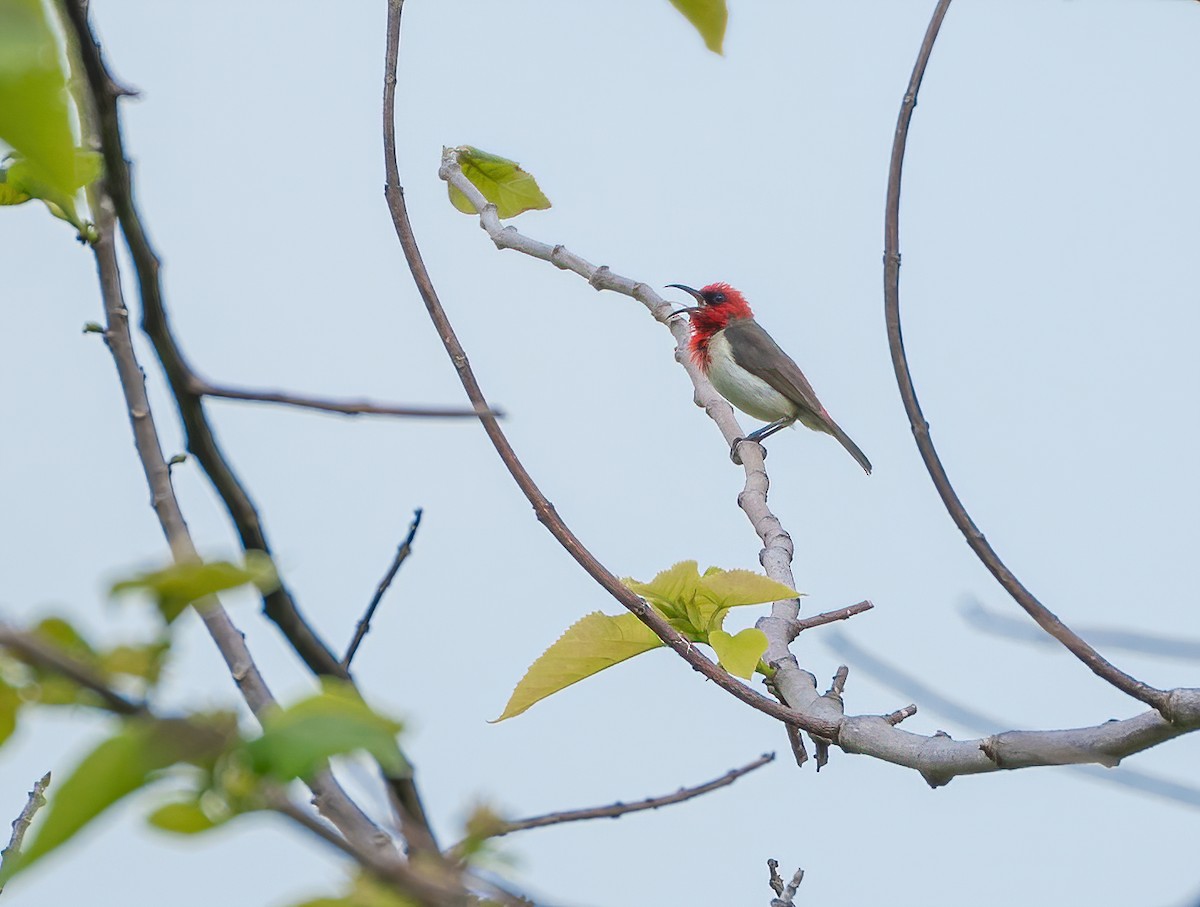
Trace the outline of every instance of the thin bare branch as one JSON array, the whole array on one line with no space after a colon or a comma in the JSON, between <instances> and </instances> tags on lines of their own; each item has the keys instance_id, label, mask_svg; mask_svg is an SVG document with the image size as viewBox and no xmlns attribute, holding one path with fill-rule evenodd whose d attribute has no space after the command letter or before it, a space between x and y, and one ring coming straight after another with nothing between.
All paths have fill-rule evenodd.
<instances>
[{"instance_id":1,"label":"thin bare branch","mask_svg":"<svg viewBox=\"0 0 1200 907\"><path fill-rule=\"evenodd\" d=\"M26 804L11 824L12 832L8 845L0 853L0 878L4 877L3 871L5 864L19 854L25 836L37 812L46 804L45 791L51 782L51 773L47 772L34 785L28 796ZM0 883L0 893L5 887Z\"/></svg>"},{"instance_id":2,"label":"thin bare branch","mask_svg":"<svg viewBox=\"0 0 1200 907\"><path fill-rule=\"evenodd\" d=\"M116 691L88 665L80 661L58 648L41 640L33 634L0 624L0 648L9 649L23 662L59 673L97 695L109 711L124 715L140 715L146 712L145 704L131 700Z\"/></svg>"},{"instance_id":3,"label":"thin bare branch","mask_svg":"<svg viewBox=\"0 0 1200 907\"><path fill-rule=\"evenodd\" d=\"M145 379L133 346L116 253L116 223L119 218L137 270L143 306L164 318L158 282L158 260L147 242L133 204L130 176L121 137L117 101L123 94L108 72L88 20L87 0L70 0L62 5L66 31L83 67L86 88L81 103L85 143L97 142L105 161L104 178L89 191L89 203L96 221L98 237L93 246L106 319L104 337L114 361L134 436L135 447L151 492L153 506L175 561L197 561L198 554L174 492L168 463L164 458L145 385ZM196 609L222 655L243 698L257 717L276 703L246 645L244 637L214 595L196 602ZM377 827L347 795L328 771L321 771L310 783L316 805L355 846L373 849L381 860L399 858L387 834Z\"/></svg>"},{"instance_id":4,"label":"thin bare branch","mask_svg":"<svg viewBox=\"0 0 1200 907\"><path fill-rule=\"evenodd\" d=\"M563 811L503 823L497 831L489 831L489 837L498 837L524 830L599 818L617 818L630 813L655 809L683 802L730 785L740 778L774 761L775 753L766 753L743 766L730 770L718 778L690 788L682 788L671 794L648 798L632 803L617 802L606 806Z\"/></svg>"},{"instance_id":5,"label":"thin bare branch","mask_svg":"<svg viewBox=\"0 0 1200 907\"><path fill-rule=\"evenodd\" d=\"M1127 694L1168 715L1169 693L1151 686L1116 668L1039 601L1005 565L967 512L950 481L932 441L929 425L920 407L905 352L900 321L899 274L900 268L899 217L902 171L908 130L921 82L943 19L951 0L939 0L923 41L901 107L894 138L889 172L885 222L884 282L886 320L889 346L902 399L920 455L947 510L977 556L1003 587L1043 630L1057 640L1097 675Z\"/></svg>"},{"instance_id":6,"label":"thin bare branch","mask_svg":"<svg viewBox=\"0 0 1200 907\"><path fill-rule=\"evenodd\" d=\"M195 395L242 401L268 403L349 416L373 415L395 417L430 418L478 418L480 412L475 408L398 405L377 403L366 399L350 400L299 395L288 392L239 388L209 384L192 374L189 387ZM504 413L491 409L490 414L501 419Z\"/></svg>"},{"instance_id":7,"label":"thin bare branch","mask_svg":"<svg viewBox=\"0 0 1200 907\"><path fill-rule=\"evenodd\" d=\"M846 620L860 613L870 610L875 606L869 601L863 601L856 604L839 609L792 621L790 625L792 640L804 631L833 622Z\"/></svg>"},{"instance_id":8,"label":"thin bare branch","mask_svg":"<svg viewBox=\"0 0 1200 907\"><path fill-rule=\"evenodd\" d=\"M411 552L412 545L423 514L423 509L417 508L407 534L400 546L387 572L378 585L374 595L361 619L357 623L354 636L342 661L342 666L348 669L359 647L370 628L370 623L377 608L400 568Z\"/></svg>"},{"instance_id":9,"label":"thin bare branch","mask_svg":"<svg viewBox=\"0 0 1200 907\"><path fill-rule=\"evenodd\" d=\"M884 716L884 719L889 725L896 726L906 719L916 714L918 710L916 704L911 704Z\"/></svg>"}]
</instances>

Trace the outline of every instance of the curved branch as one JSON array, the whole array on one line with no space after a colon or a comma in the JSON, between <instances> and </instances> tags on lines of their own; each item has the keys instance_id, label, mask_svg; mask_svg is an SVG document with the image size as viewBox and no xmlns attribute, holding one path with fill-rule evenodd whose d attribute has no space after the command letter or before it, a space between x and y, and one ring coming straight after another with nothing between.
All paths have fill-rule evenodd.
<instances>
[{"instance_id":1,"label":"curved branch","mask_svg":"<svg viewBox=\"0 0 1200 907\"><path fill-rule=\"evenodd\" d=\"M885 220L884 283L886 322L889 346L901 395L919 451L934 484L950 515L977 556L1003 587L1043 630L1057 640L1096 674L1120 690L1166 714L1169 693L1146 684L1116 668L1039 601L1004 564L967 512L950 482L932 441L928 424L920 407L904 350L899 309L899 210L902 170L908 130L922 78L950 0L939 0L921 46L899 114L890 161Z\"/></svg>"},{"instance_id":2,"label":"curved branch","mask_svg":"<svg viewBox=\"0 0 1200 907\"><path fill-rule=\"evenodd\" d=\"M348 416L371 415L410 418L476 419L479 414L474 408L401 405L377 403L366 399L349 400L301 395L286 392L213 385L192 374L189 388L195 395L241 401L267 403ZM494 416L501 417L501 412L493 411Z\"/></svg>"}]
</instances>

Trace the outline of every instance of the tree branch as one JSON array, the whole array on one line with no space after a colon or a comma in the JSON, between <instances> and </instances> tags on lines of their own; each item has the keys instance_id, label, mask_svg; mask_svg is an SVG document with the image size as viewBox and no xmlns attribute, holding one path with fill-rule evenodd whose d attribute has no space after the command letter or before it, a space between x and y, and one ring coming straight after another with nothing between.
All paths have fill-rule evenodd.
<instances>
[{"instance_id":1,"label":"tree branch","mask_svg":"<svg viewBox=\"0 0 1200 907\"><path fill-rule=\"evenodd\" d=\"M543 524L583 569L619 602L648 626L661 640L700 673L742 701L777 719L830 735L836 727L820 719L814 719L771 700L743 684L708 659L596 559L568 527L522 465L495 417L484 415L480 419L497 452ZM390 0L384 90L384 143L387 178L385 194L393 222L416 286L471 402L478 408L487 408L486 399L443 308L421 256L406 209L395 151L395 94L400 22L403 0ZM665 322L672 308L648 287L614 275L607 269L590 267L592 285L599 289L616 289L656 306L656 314ZM710 394L705 407L723 413L722 430L728 433L728 443L741 434L729 407L705 381ZM747 470L762 489L761 500L765 509L766 474L762 469L761 448L748 444L743 456ZM771 534L780 548L786 547L786 562L790 562L791 540L781 528ZM478 198L478 191L463 178L466 187ZM795 617L796 603L791 602L791 617ZM792 586L789 568L787 585ZM769 515L776 528L779 522Z\"/></svg>"},{"instance_id":2,"label":"tree branch","mask_svg":"<svg viewBox=\"0 0 1200 907\"><path fill-rule=\"evenodd\" d=\"M28 796L27 802L17 817L11 824L12 832L8 845L0 853L0 877L3 877L3 870L5 863L19 854L24 838L36 814L47 802L44 794L51 781L51 773L47 772L34 785ZM0 883L0 893L5 889Z\"/></svg>"},{"instance_id":3,"label":"tree branch","mask_svg":"<svg viewBox=\"0 0 1200 907\"><path fill-rule=\"evenodd\" d=\"M124 93L109 75L88 21L86 0L70 0L62 5L67 36L82 63L87 89L81 101L81 118L86 141L97 140L105 161L104 178L89 191L89 202L96 220L98 238L93 246L106 319L105 341L113 357L134 436L135 445L152 497L153 507L176 562L198 561L198 554L173 489L169 466L164 458L146 390L145 379L133 347L116 254L116 221L119 217L137 269L143 304L162 313L157 276L158 260L147 243L133 206L129 172L121 139L116 99ZM251 711L259 717L276 702L245 644L245 639L214 595L196 602L195 607L228 666L231 676ZM328 771L322 771L310 783L318 807L352 844L374 850L381 860L399 859L389 837L348 797Z\"/></svg>"},{"instance_id":4,"label":"tree branch","mask_svg":"<svg viewBox=\"0 0 1200 907\"><path fill-rule=\"evenodd\" d=\"M950 0L939 0L923 41L902 103L895 133L889 172L885 221L884 281L885 311L889 346L901 395L917 446L931 478L951 517L976 555L1003 587L1043 630L1057 640L1097 675L1127 694L1167 714L1169 694L1142 682L1115 667L1040 602L1004 564L969 515L951 484L932 441L928 424L920 407L905 352L900 322L899 275L900 268L899 211L902 172L908 129L925 69Z\"/></svg>"},{"instance_id":5,"label":"tree branch","mask_svg":"<svg viewBox=\"0 0 1200 907\"><path fill-rule=\"evenodd\" d=\"M357 624L354 636L342 661L343 668L348 669L358 649L370 628L370 623L378 606L401 566L411 552L413 542L422 517L423 510L417 507L406 537L399 547L387 572L380 582L363 616Z\"/></svg>"},{"instance_id":6,"label":"tree branch","mask_svg":"<svg viewBox=\"0 0 1200 907\"><path fill-rule=\"evenodd\" d=\"M108 710L121 715L141 715L147 711L144 703L132 701L116 691L88 665L77 660L60 649L44 642L31 633L25 632L0 624L0 647L10 650L22 661L60 674L98 695Z\"/></svg>"},{"instance_id":7,"label":"tree branch","mask_svg":"<svg viewBox=\"0 0 1200 907\"><path fill-rule=\"evenodd\" d=\"M863 601L856 604L803 619L798 619L791 622L791 640L804 631L833 622L846 620L860 613L873 609L874 605L869 601Z\"/></svg>"},{"instance_id":8,"label":"tree branch","mask_svg":"<svg viewBox=\"0 0 1200 907\"><path fill-rule=\"evenodd\" d=\"M477 418L480 414L477 409L457 407L407 406L377 403L367 400L340 400L332 398L307 396L278 391L259 390L213 385L192 374L190 378L189 389L198 397L213 397L235 400L275 404L350 416L369 415L423 418ZM504 414L492 409L491 414L500 419Z\"/></svg>"},{"instance_id":9,"label":"tree branch","mask_svg":"<svg viewBox=\"0 0 1200 907\"><path fill-rule=\"evenodd\" d=\"M634 803L617 802L606 806L563 811L503 823L498 831L489 831L488 837L498 837L524 830L598 818L617 818L630 813L661 808L688 800L732 784L741 777L775 760L775 753L767 753L741 767L732 769L721 776L703 784L688 788L682 788L671 794L648 798Z\"/></svg>"}]
</instances>

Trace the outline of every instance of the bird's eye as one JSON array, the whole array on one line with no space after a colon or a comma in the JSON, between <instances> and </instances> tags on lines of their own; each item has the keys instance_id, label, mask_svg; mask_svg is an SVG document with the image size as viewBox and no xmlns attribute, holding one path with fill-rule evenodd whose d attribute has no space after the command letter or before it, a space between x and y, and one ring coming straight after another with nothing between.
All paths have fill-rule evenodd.
<instances>
[{"instance_id":1,"label":"bird's eye","mask_svg":"<svg viewBox=\"0 0 1200 907\"><path fill-rule=\"evenodd\" d=\"M725 300L725 293L716 293L713 297L713 302L718 303L723 303Z\"/></svg>"}]
</instances>

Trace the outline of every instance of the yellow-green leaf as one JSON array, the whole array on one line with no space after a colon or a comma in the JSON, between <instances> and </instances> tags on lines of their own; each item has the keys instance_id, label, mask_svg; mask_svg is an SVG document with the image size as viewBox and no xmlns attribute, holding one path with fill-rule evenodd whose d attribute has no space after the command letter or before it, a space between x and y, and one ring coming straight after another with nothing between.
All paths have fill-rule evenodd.
<instances>
[{"instance_id":1,"label":"yellow-green leaf","mask_svg":"<svg viewBox=\"0 0 1200 907\"><path fill-rule=\"evenodd\" d=\"M704 639L711 630L720 628L728 608L799 597L799 593L767 577L745 570L726 571L710 566L701 577L696 561L683 561L660 573L650 583L642 583L629 579L624 580L625 585L647 600L654 608L667 617L675 628L696 639Z\"/></svg>"},{"instance_id":2,"label":"yellow-green leaf","mask_svg":"<svg viewBox=\"0 0 1200 907\"><path fill-rule=\"evenodd\" d=\"M750 679L760 659L767 649L768 641L764 632L756 628L746 628L734 636L723 630L714 630L709 633L708 642L716 654L719 662L730 674L746 679Z\"/></svg>"},{"instance_id":3,"label":"yellow-green leaf","mask_svg":"<svg viewBox=\"0 0 1200 907\"><path fill-rule=\"evenodd\" d=\"M278 587L278 579L270 558L264 552L248 551L242 566L223 561L178 563L157 571L148 572L114 583L110 590L114 594L130 591L143 591L154 597L162 614L169 624L190 604L208 595L252 583L265 592Z\"/></svg>"},{"instance_id":4,"label":"yellow-green leaf","mask_svg":"<svg viewBox=\"0 0 1200 907\"><path fill-rule=\"evenodd\" d=\"M199 802L194 799L167 803L155 810L148 818L149 824L162 830L178 834L195 834L214 828L218 823L213 821L205 812Z\"/></svg>"},{"instance_id":5,"label":"yellow-green leaf","mask_svg":"<svg viewBox=\"0 0 1200 907\"><path fill-rule=\"evenodd\" d=\"M539 210L551 207L551 203L538 186L535 179L516 162L469 146L461 146L455 149L457 160L464 175L483 195L486 200L495 205L499 218L510 218L529 210ZM468 214L477 213L473 205L460 191L449 186L450 202L459 210Z\"/></svg>"},{"instance_id":6,"label":"yellow-green leaf","mask_svg":"<svg viewBox=\"0 0 1200 907\"><path fill-rule=\"evenodd\" d=\"M251 767L258 773L286 780L309 777L331 756L362 750L372 753L387 774L396 775L408 771L409 767L394 739L403 725L371 710L351 684L326 678L320 694L264 716L262 736L246 745Z\"/></svg>"},{"instance_id":7,"label":"yellow-green leaf","mask_svg":"<svg viewBox=\"0 0 1200 907\"><path fill-rule=\"evenodd\" d=\"M0 139L23 156L37 175L59 194L69 196L75 192L75 150L66 85L67 78L59 46L48 16L48 5L41 0L0 0Z\"/></svg>"},{"instance_id":8,"label":"yellow-green leaf","mask_svg":"<svg viewBox=\"0 0 1200 907\"><path fill-rule=\"evenodd\" d=\"M717 54L723 54L723 41L727 24L728 12L725 0L671 0L672 5L682 13L701 35L707 48Z\"/></svg>"},{"instance_id":9,"label":"yellow-green leaf","mask_svg":"<svg viewBox=\"0 0 1200 907\"><path fill-rule=\"evenodd\" d=\"M540 700L577 682L641 653L663 645L662 641L632 614L609 616L595 611L574 624L532 664L513 692L503 712L496 722L519 715Z\"/></svg>"},{"instance_id":10,"label":"yellow-green leaf","mask_svg":"<svg viewBox=\"0 0 1200 907\"><path fill-rule=\"evenodd\" d=\"M0 744L4 743L12 734L15 730L17 721L17 714L24 702L17 690L0 680Z\"/></svg>"}]
</instances>

